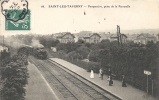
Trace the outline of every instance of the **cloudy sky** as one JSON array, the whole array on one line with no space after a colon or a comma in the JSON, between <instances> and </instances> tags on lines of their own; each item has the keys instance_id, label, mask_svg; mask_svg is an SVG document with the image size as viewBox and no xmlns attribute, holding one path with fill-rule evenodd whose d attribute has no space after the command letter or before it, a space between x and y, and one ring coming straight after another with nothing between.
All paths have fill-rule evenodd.
<instances>
[{"instance_id":1,"label":"cloudy sky","mask_svg":"<svg viewBox=\"0 0 159 100\"><path fill-rule=\"evenodd\" d=\"M67 2L63 0L28 0L29 6L30 11L31 9L31 30L29 31L6 31L5 28L4 17L2 14L0 15L1 19L0 25L1 33L6 35L15 34L24 34L28 33L45 34L49 34L59 32L63 32L68 31L74 33L85 30L92 31L112 30L116 30L116 25L120 25L121 29L123 30L144 29L159 29L159 1L157 0L104 0L72 0L67 1ZM83 7L81 8L51 8L47 7L50 5L83 5ZM93 6L117 6L117 8L89 8L88 5ZM129 6L126 8L119 8L119 4L121 6ZM41 8L42 5L46 6L44 7L46 8ZM85 11L86 15L83 15Z\"/></svg>"}]
</instances>

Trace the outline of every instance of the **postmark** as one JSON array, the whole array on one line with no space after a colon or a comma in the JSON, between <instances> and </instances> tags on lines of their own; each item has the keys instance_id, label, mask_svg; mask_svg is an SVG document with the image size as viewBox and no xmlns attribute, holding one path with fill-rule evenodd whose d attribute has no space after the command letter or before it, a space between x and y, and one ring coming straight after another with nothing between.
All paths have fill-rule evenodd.
<instances>
[{"instance_id":1,"label":"postmark","mask_svg":"<svg viewBox=\"0 0 159 100\"><path fill-rule=\"evenodd\" d=\"M9 20L16 22L25 18L25 17L28 12L28 2L25 0L6 0L2 1L1 5L1 9L2 13L8 21Z\"/></svg>"},{"instance_id":2,"label":"postmark","mask_svg":"<svg viewBox=\"0 0 159 100\"><path fill-rule=\"evenodd\" d=\"M5 30L30 30L30 10L28 8L28 1L26 0L3 0L1 4L1 11L5 18Z\"/></svg>"}]
</instances>

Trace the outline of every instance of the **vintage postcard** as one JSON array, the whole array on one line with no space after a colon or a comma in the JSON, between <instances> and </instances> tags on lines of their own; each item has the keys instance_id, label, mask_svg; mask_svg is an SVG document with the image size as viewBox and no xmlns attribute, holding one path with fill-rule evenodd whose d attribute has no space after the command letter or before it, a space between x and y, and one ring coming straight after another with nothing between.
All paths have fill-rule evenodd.
<instances>
[{"instance_id":1,"label":"vintage postcard","mask_svg":"<svg viewBox=\"0 0 159 100\"><path fill-rule=\"evenodd\" d=\"M159 100L159 21L159 0L0 0L0 61L0 100Z\"/></svg>"}]
</instances>

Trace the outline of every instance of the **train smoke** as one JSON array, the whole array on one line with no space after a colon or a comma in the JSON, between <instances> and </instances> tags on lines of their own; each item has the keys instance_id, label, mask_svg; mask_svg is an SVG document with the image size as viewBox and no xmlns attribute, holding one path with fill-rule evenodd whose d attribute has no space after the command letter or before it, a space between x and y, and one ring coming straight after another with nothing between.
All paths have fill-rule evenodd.
<instances>
[{"instance_id":1,"label":"train smoke","mask_svg":"<svg viewBox=\"0 0 159 100\"><path fill-rule=\"evenodd\" d=\"M14 37L8 36L4 38L4 45L10 46L14 48L14 49L18 49L20 46L24 45L23 41ZM0 44L2 44L3 46L2 38L0 38Z\"/></svg>"},{"instance_id":2,"label":"train smoke","mask_svg":"<svg viewBox=\"0 0 159 100\"><path fill-rule=\"evenodd\" d=\"M40 44L39 40L35 39L32 39L31 47L32 46L35 48L42 48L45 47L41 44Z\"/></svg>"}]
</instances>

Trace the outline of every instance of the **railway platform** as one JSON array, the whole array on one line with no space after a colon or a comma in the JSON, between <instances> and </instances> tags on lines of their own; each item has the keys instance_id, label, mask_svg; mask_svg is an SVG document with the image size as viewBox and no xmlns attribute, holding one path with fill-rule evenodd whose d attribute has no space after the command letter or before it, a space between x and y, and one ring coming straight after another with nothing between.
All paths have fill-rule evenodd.
<instances>
[{"instance_id":1,"label":"railway platform","mask_svg":"<svg viewBox=\"0 0 159 100\"><path fill-rule=\"evenodd\" d=\"M49 60L50 60L61 65L70 70L76 73L80 76L95 84L109 92L124 100L156 100L158 99L151 96L148 96L146 93L146 92L140 90L135 88L132 86L128 84L127 83L127 87L122 87L122 85L121 81L115 80L113 80L113 85L111 86L108 85L108 81L107 80L108 76L106 75L103 76L103 80L100 79L98 74L94 73L94 78L90 78L90 73L86 71L86 70L75 65L71 63L61 59L57 58L49 58Z\"/></svg>"},{"instance_id":2,"label":"railway platform","mask_svg":"<svg viewBox=\"0 0 159 100\"><path fill-rule=\"evenodd\" d=\"M26 85L26 100L59 100L57 96L55 94L53 90L49 86L44 78L40 72L34 64L29 63L28 68L29 75L30 77L28 79L28 85Z\"/></svg>"}]
</instances>

